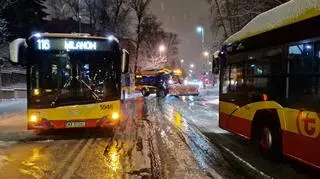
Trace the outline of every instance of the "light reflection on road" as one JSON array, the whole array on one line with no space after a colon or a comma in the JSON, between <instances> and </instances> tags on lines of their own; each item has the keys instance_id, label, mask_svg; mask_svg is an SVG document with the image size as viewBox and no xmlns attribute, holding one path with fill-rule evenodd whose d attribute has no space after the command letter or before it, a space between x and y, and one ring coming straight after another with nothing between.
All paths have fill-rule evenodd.
<instances>
[{"instance_id":1,"label":"light reflection on road","mask_svg":"<svg viewBox=\"0 0 320 179\"><path fill-rule=\"evenodd\" d=\"M19 170L22 174L27 175L29 175L33 177L39 179L37 178L42 178L43 174L43 168L39 167L41 165L37 166L37 162L44 160L45 160L46 155L41 155L40 152L40 147L35 147L33 148L32 149L32 154L28 159L21 162L22 166Z\"/></svg>"},{"instance_id":2,"label":"light reflection on road","mask_svg":"<svg viewBox=\"0 0 320 179\"><path fill-rule=\"evenodd\" d=\"M114 145L112 145L106 155L106 164L114 171L112 172L117 172L122 173L121 169L122 167L120 161L120 157L116 146Z\"/></svg>"}]
</instances>

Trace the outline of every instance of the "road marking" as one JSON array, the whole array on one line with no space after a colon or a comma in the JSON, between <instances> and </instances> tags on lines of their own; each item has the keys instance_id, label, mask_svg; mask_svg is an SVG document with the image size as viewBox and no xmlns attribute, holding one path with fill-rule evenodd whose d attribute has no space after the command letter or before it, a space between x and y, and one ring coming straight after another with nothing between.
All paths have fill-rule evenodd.
<instances>
[{"instance_id":1,"label":"road marking","mask_svg":"<svg viewBox=\"0 0 320 179\"><path fill-rule=\"evenodd\" d=\"M92 139L89 139L85 145L81 150L77 156L76 156L74 161L73 162L67 170L67 171L62 177L62 179L67 179L71 178L71 177L76 169L77 169L80 163L80 162L84 156L86 151L87 151L89 146L90 146L94 139L90 138Z\"/></svg>"},{"instance_id":2,"label":"road marking","mask_svg":"<svg viewBox=\"0 0 320 179\"><path fill-rule=\"evenodd\" d=\"M242 163L247 166L252 170L258 173L264 178L270 178L272 177L259 170L253 166L249 163L244 160L240 157L238 156L228 148L220 144L222 148L230 154L236 159Z\"/></svg>"},{"instance_id":3,"label":"road marking","mask_svg":"<svg viewBox=\"0 0 320 179\"><path fill-rule=\"evenodd\" d=\"M83 139L79 141L72 149L64 159L61 163L56 171L58 172L54 175L53 179L54 178L58 178L56 177L61 173L60 171L64 168L67 163L71 158L74 154L75 152L81 145L85 140Z\"/></svg>"}]
</instances>

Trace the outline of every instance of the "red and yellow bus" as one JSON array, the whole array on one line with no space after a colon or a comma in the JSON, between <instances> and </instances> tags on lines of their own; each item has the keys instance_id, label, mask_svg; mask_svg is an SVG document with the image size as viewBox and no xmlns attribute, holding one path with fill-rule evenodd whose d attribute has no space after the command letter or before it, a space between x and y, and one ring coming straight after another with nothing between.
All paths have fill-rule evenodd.
<instances>
[{"instance_id":1,"label":"red and yellow bus","mask_svg":"<svg viewBox=\"0 0 320 179\"><path fill-rule=\"evenodd\" d=\"M26 66L27 70L27 111L28 129L45 130L51 129L72 128L110 127L118 125L121 118L120 108L121 88L121 74L128 72L128 52L120 48L118 40L114 36L104 37L96 37L89 34L68 34L46 33L35 33L27 39L16 39L10 45L10 58L12 62Z\"/></svg>"},{"instance_id":2,"label":"red and yellow bus","mask_svg":"<svg viewBox=\"0 0 320 179\"><path fill-rule=\"evenodd\" d=\"M294 7L295 0L269 11L258 16L236 34L227 39L219 54L219 62L220 70L220 84L219 127L232 132L247 139L258 141L262 153L267 156L274 157L283 155L320 169L320 47L320 4L304 3L306 7ZM292 14L298 8L301 12Z\"/></svg>"}]
</instances>

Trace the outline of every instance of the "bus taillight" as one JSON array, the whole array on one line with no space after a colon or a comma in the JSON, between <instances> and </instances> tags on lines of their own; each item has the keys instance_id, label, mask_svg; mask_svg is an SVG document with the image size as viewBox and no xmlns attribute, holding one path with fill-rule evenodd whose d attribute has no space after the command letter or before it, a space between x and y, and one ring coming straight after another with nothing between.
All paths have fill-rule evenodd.
<instances>
[{"instance_id":1,"label":"bus taillight","mask_svg":"<svg viewBox=\"0 0 320 179\"><path fill-rule=\"evenodd\" d=\"M268 100L268 95L264 94L262 94L262 100L264 101L268 101L269 99Z\"/></svg>"}]
</instances>

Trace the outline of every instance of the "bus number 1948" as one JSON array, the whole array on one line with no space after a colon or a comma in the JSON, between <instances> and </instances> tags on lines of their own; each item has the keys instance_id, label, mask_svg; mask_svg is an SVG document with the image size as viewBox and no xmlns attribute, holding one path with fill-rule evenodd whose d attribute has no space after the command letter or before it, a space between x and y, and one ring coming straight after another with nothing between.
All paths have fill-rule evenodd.
<instances>
[{"instance_id":1,"label":"bus number 1948","mask_svg":"<svg viewBox=\"0 0 320 179\"><path fill-rule=\"evenodd\" d=\"M100 106L101 110L108 110L113 109L113 105L109 104L103 104L101 105Z\"/></svg>"}]
</instances>

